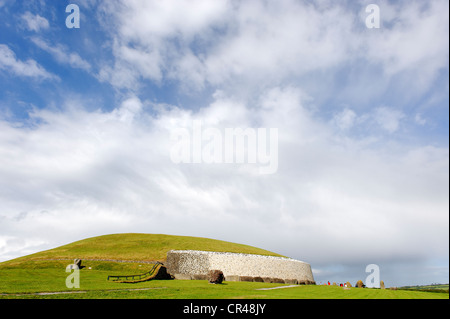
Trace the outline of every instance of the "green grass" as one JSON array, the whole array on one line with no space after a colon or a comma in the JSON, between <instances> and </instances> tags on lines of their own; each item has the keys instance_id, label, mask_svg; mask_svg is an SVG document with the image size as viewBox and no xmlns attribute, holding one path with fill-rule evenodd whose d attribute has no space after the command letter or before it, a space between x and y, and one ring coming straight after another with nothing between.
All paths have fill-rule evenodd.
<instances>
[{"instance_id":1,"label":"green grass","mask_svg":"<svg viewBox=\"0 0 450 319\"><path fill-rule=\"evenodd\" d=\"M87 267L80 270L80 289L68 289L65 285L67 261L57 261L31 261L22 264L23 267L17 268L10 266L0 268L0 299L119 299L218 299L360 299L449 299L448 293L401 290L391 290L352 288L347 290L337 286L298 286L291 288L268 290L258 290L256 289L284 286L279 284L244 282L226 282L221 285L213 285L205 281L161 280L156 280L134 284L123 284L106 281L108 275L115 274L139 273L148 270L148 264L89 261L85 263ZM78 292L83 293L72 294L36 295L33 293L48 292Z\"/></svg>"},{"instance_id":2,"label":"green grass","mask_svg":"<svg viewBox=\"0 0 450 319\"><path fill-rule=\"evenodd\" d=\"M246 282L226 282L221 285L213 285L205 281L157 280L132 284L108 282L107 275L126 275L143 273L149 270L152 265L144 263L132 262L97 261L88 259L106 259L136 261L165 261L167 250L176 249L190 249L247 253L280 256L274 253L254 247L203 238L161 235L139 234L121 234L96 237L83 240L42 252L0 263L0 299L149 299L297 299L449 299L448 292L436 292L401 290L362 289L352 288L348 290L335 286L298 286L291 288L268 290L257 290L260 289L287 285ZM65 272L66 267L75 258L81 258L85 267L80 270L80 289L68 289L64 281L69 274ZM36 295L44 292L73 292L68 294Z\"/></svg>"},{"instance_id":3,"label":"green grass","mask_svg":"<svg viewBox=\"0 0 450 319\"><path fill-rule=\"evenodd\" d=\"M211 285L207 281L193 280L157 280L136 284L120 284L107 282L105 279L106 271L89 272L85 271L81 276L81 289L67 289L64 285L65 273L61 273L54 277L51 283L38 279L33 286L17 286L16 291L0 297L10 299L109 299L448 299L448 293L435 293L401 290L391 290L352 288L345 290L341 287L333 286L299 286L288 288L268 290L258 290L262 288L270 288L288 285L246 282L226 282L220 285ZM45 291L82 292L74 294L35 295L31 292ZM39 276L47 277L56 275L50 271L44 271ZM15 276L29 276L29 273L19 272Z\"/></svg>"},{"instance_id":4,"label":"green grass","mask_svg":"<svg viewBox=\"0 0 450 319\"><path fill-rule=\"evenodd\" d=\"M85 239L49 250L37 253L2 263L0 263L0 269L8 265L18 266L25 262L40 260L59 259L72 259L76 258L87 259L107 259L131 261L165 261L168 250L197 250L227 252L243 253L276 256L281 256L281 255L262 249L246 245L217 240L197 237L177 236L158 234L139 234L131 233L129 234L119 234L107 235Z\"/></svg>"}]
</instances>

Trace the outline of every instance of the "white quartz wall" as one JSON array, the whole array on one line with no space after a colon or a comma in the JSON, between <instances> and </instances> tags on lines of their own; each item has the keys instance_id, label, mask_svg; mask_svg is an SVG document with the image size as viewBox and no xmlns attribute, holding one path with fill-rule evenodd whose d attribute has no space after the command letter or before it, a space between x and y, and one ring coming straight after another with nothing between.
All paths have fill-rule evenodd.
<instances>
[{"instance_id":1,"label":"white quartz wall","mask_svg":"<svg viewBox=\"0 0 450 319\"><path fill-rule=\"evenodd\" d=\"M310 265L304 262L288 258L248 254L228 253L213 252L186 250L173 250L168 252L166 264L168 272L174 275L185 275L190 276L207 275L210 270L221 270L226 278L247 277L266 277L303 282L307 281L311 283L315 281L314 280Z\"/></svg>"}]
</instances>

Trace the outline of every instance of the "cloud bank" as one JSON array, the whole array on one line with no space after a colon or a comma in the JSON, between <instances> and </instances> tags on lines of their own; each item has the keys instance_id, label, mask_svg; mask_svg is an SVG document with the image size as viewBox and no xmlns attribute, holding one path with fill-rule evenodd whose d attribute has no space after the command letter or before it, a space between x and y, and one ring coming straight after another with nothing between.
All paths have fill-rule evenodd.
<instances>
[{"instance_id":1,"label":"cloud bank","mask_svg":"<svg viewBox=\"0 0 450 319\"><path fill-rule=\"evenodd\" d=\"M304 107L297 88L275 88L260 99L261 110L256 115L261 126L278 124L280 136L279 145L279 168L276 175L260 176L252 164L175 164L170 159L172 130L198 119L225 128L229 122L251 125L252 116L244 103L238 105L221 95L209 106L196 112L145 103L134 97L124 101L120 107L110 112L87 112L71 104L64 112L35 111L32 118L34 125L24 129L1 121L1 152L2 234L6 235L3 258L12 257L14 247L26 248L30 243L25 241L22 247L15 242L31 233L39 244L51 237L77 240L81 234L90 235L123 231L162 232L207 236L266 247L293 257L321 264L332 260L336 263L353 263L416 260L444 254L448 249L447 235L448 213L448 149L441 147L405 147L394 143L377 150L363 141L336 134L340 127L333 128L317 119ZM157 109L155 115L148 115L147 109Z\"/></svg>"}]
</instances>

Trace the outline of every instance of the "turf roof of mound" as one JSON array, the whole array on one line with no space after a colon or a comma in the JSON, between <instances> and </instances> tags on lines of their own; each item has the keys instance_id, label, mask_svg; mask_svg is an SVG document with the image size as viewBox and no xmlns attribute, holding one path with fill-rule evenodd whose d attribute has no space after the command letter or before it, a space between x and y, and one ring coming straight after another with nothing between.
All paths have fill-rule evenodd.
<instances>
[{"instance_id":1,"label":"turf roof of mound","mask_svg":"<svg viewBox=\"0 0 450 319\"><path fill-rule=\"evenodd\" d=\"M254 254L273 256L283 256L266 250L246 245L206 238L157 234L145 234L129 233L127 234L116 234L99 236L85 239L52 249L40 252L30 255L14 259L15 262L20 262L34 260L57 259L72 259L76 258L87 259L118 260L125 261L165 261L168 250L196 250Z\"/></svg>"}]
</instances>

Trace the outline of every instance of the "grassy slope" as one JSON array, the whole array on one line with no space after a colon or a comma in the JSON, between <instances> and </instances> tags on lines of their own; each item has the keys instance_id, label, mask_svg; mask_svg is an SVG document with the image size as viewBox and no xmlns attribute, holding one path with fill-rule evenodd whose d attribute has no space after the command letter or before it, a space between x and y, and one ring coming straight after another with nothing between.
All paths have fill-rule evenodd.
<instances>
[{"instance_id":1,"label":"grassy slope","mask_svg":"<svg viewBox=\"0 0 450 319\"><path fill-rule=\"evenodd\" d=\"M222 251L271 255L277 254L254 247L203 238L145 234L118 234L90 238L52 249L9 261L0 263L0 299L7 298L73 298L77 299L84 298L96 299L101 298L162 298L166 299L177 298L193 299L198 298L258 298L333 299L368 299L417 298L448 299L448 293L435 293L399 290L395 291L375 289L356 289L344 290L340 287L326 286L300 286L293 288L270 290L255 290L259 288L280 286L280 284L236 282L227 282L223 285L211 285L204 281L157 280L135 284L120 284L106 281L108 275L141 273L147 271L149 264L109 262L105 261L91 261L87 259L102 259L152 261L156 260L165 261L167 250L176 249L192 249L212 251ZM75 294L64 294L45 296L31 294L39 292L52 292L71 291L65 285L67 274L64 269L70 261L53 259L73 259L84 258L84 267L80 273L81 288L74 290L83 292ZM125 291L122 289L140 289L142 288L151 290L141 290Z\"/></svg>"},{"instance_id":2,"label":"grassy slope","mask_svg":"<svg viewBox=\"0 0 450 319\"><path fill-rule=\"evenodd\" d=\"M94 237L86 239L45 251L22 257L9 261L0 264L0 268L7 265L20 264L25 262L41 260L56 259L72 259L76 258L87 259L107 259L133 261L164 261L169 250L175 249L182 250L186 249L191 250L196 250L258 254L262 255L281 256L275 253L255 247L206 238L168 235L158 234L139 234L131 233L129 234L117 234Z\"/></svg>"}]
</instances>

